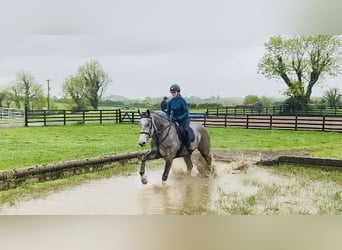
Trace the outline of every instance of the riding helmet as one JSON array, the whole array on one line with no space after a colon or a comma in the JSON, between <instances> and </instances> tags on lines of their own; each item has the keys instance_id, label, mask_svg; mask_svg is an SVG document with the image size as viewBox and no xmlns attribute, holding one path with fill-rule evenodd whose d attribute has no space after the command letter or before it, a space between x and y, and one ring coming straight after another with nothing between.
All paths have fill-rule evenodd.
<instances>
[{"instance_id":1,"label":"riding helmet","mask_svg":"<svg viewBox=\"0 0 342 250\"><path fill-rule=\"evenodd\" d=\"M170 92L180 92L180 86L177 84L172 84L170 87Z\"/></svg>"}]
</instances>

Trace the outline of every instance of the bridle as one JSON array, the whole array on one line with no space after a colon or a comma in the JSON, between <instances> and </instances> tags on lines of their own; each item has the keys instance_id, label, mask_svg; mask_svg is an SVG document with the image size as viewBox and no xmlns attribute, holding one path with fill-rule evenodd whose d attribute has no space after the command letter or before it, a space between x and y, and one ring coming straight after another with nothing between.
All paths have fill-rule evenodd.
<instances>
[{"instance_id":1,"label":"bridle","mask_svg":"<svg viewBox=\"0 0 342 250\"><path fill-rule=\"evenodd\" d=\"M149 136L150 139L153 136L154 132L152 130L156 129L154 128L155 126L153 122L151 117L142 117L143 118L147 119L146 118L149 120L148 132L146 131L140 131L140 134L145 134Z\"/></svg>"},{"instance_id":2,"label":"bridle","mask_svg":"<svg viewBox=\"0 0 342 250\"><path fill-rule=\"evenodd\" d=\"M171 123L172 122L168 121L169 123L167 127L162 128L159 132L156 125L152 117L150 116L146 117L141 117L149 119L148 133L147 131L140 131L140 134L145 134L149 136L149 138L152 138L155 134L156 138L156 142L158 147L163 142L164 142L168 135L171 128ZM168 129L166 134L161 140L158 135L162 134L166 129ZM165 119L166 118L160 117L163 119Z\"/></svg>"}]
</instances>

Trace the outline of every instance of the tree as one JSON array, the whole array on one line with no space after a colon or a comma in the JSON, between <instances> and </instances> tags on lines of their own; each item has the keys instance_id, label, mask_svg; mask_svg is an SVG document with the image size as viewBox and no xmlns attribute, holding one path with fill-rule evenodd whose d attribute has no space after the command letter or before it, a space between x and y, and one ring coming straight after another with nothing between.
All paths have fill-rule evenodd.
<instances>
[{"instance_id":1,"label":"tree","mask_svg":"<svg viewBox=\"0 0 342 250\"><path fill-rule=\"evenodd\" d=\"M68 100L70 97L75 105L72 109L79 110L86 110L90 106L89 102L86 97L86 91L87 93L86 87L82 80L80 76L76 75L72 76L69 76L65 81L63 85L63 88L64 98Z\"/></svg>"},{"instance_id":2,"label":"tree","mask_svg":"<svg viewBox=\"0 0 342 250\"><path fill-rule=\"evenodd\" d=\"M326 101L329 107L336 107L342 105L342 95L337 88L333 88L326 91L323 97Z\"/></svg>"},{"instance_id":3,"label":"tree","mask_svg":"<svg viewBox=\"0 0 342 250\"><path fill-rule=\"evenodd\" d=\"M105 89L109 84L111 80L109 76L102 68L99 62L95 60L92 60L84 65L79 67L77 74L68 78L63 85L63 92L65 97L71 97L76 105L75 109L85 109L90 106L97 110L101 98Z\"/></svg>"},{"instance_id":4,"label":"tree","mask_svg":"<svg viewBox=\"0 0 342 250\"><path fill-rule=\"evenodd\" d=\"M260 101L258 96L256 95L248 95L246 96L245 97L243 103L245 105L252 105L259 102Z\"/></svg>"},{"instance_id":5,"label":"tree","mask_svg":"<svg viewBox=\"0 0 342 250\"><path fill-rule=\"evenodd\" d=\"M29 107L33 110L34 109L40 109L44 107L47 103L47 99L43 91L42 85L38 84L33 84L32 88L31 89L29 98L31 102L31 107Z\"/></svg>"},{"instance_id":6,"label":"tree","mask_svg":"<svg viewBox=\"0 0 342 250\"><path fill-rule=\"evenodd\" d=\"M297 107L304 107L309 103L313 87L322 80L326 76L336 76L341 73L341 52L342 42L340 36L322 35L305 36L284 37L280 36L271 37L269 41L265 44L266 53L258 65L259 72L269 79L282 79L285 83L287 88L284 94L290 97L286 103L295 103Z\"/></svg>"},{"instance_id":7,"label":"tree","mask_svg":"<svg viewBox=\"0 0 342 250\"><path fill-rule=\"evenodd\" d=\"M10 85L8 89L8 98L9 104L13 101L18 109L21 108L21 102L22 104L24 94L23 93L23 89L20 84L21 83L14 83Z\"/></svg>"},{"instance_id":8,"label":"tree","mask_svg":"<svg viewBox=\"0 0 342 250\"><path fill-rule=\"evenodd\" d=\"M3 102L5 99L7 94L5 90L0 90L0 108L4 107L3 106Z\"/></svg>"},{"instance_id":9,"label":"tree","mask_svg":"<svg viewBox=\"0 0 342 250\"><path fill-rule=\"evenodd\" d=\"M42 108L45 104L44 100L45 100L42 87L40 84L36 83L34 78L31 74L27 72L22 71L17 73L17 77L14 83L9 89L9 94L16 105L17 109L21 107L21 103L24 102L24 106L28 108L33 109L34 107L38 108Z\"/></svg>"},{"instance_id":10,"label":"tree","mask_svg":"<svg viewBox=\"0 0 342 250\"><path fill-rule=\"evenodd\" d=\"M26 107L30 107L30 98L34 83L34 77L29 73L22 71L17 74L17 80L16 80L18 87L20 91L23 91L24 105Z\"/></svg>"}]
</instances>

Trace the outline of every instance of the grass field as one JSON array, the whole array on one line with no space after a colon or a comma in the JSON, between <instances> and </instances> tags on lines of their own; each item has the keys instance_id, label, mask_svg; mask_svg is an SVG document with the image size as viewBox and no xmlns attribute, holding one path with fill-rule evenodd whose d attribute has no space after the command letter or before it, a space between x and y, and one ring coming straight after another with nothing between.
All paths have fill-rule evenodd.
<instances>
[{"instance_id":1,"label":"grass field","mask_svg":"<svg viewBox=\"0 0 342 250\"><path fill-rule=\"evenodd\" d=\"M127 152L145 150L148 148L141 148L137 143L139 133L139 129L138 125L115 124L90 124L88 125L50 126L46 127L25 127L1 129L0 132L1 143L0 158L0 170L10 169L20 167L76 159ZM207 128L210 134L212 143L212 149L239 150L303 150L310 151L312 156L335 158L342 158L342 134L333 132L266 130L258 130L238 128Z\"/></svg>"}]
</instances>

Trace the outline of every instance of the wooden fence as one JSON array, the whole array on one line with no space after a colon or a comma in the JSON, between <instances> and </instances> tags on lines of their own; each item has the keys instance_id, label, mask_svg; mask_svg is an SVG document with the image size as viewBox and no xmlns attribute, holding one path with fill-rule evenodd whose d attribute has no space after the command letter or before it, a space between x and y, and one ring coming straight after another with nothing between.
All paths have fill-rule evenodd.
<instances>
[{"instance_id":1,"label":"wooden fence","mask_svg":"<svg viewBox=\"0 0 342 250\"><path fill-rule=\"evenodd\" d=\"M298 116L300 115L292 116L268 115L256 115L234 116L225 115L223 116L213 116L207 115L202 118L192 118L193 121L200 122L205 126L210 127L238 127L260 129L276 129L299 130L305 130L328 131L333 131L342 132L342 116Z\"/></svg>"},{"instance_id":2,"label":"wooden fence","mask_svg":"<svg viewBox=\"0 0 342 250\"><path fill-rule=\"evenodd\" d=\"M333 131L342 132L342 115L293 115L293 116L257 114L242 114L236 115L223 112L212 113L208 112L206 113L192 113L191 116L192 121L198 122L208 127L237 127L261 129L276 129L299 130ZM134 110L124 110L117 109L113 110L83 111L59 110L37 110L27 112L25 118L25 126L34 126L63 125L79 123L81 124L90 123L98 123L100 124L108 122L115 123L122 123L137 124L140 118L138 111Z\"/></svg>"},{"instance_id":3,"label":"wooden fence","mask_svg":"<svg viewBox=\"0 0 342 250\"><path fill-rule=\"evenodd\" d=\"M221 108L215 108L207 109L205 113L211 116L217 115L215 116L226 115L234 116L259 115L289 115L287 110L285 106L279 106L263 107L251 105L239 105L235 106L229 106ZM306 109L301 111L294 111L293 109L290 115L294 115L309 116L313 115L318 116L328 115L333 116L342 116L342 106L335 107L317 106L310 106Z\"/></svg>"},{"instance_id":4,"label":"wooden fence","mask_svg":"<svg viewBox=\"0 0 342 250\"><path fill-rule=\"evenodd\" d=\"M34 110L26 112L25 121L25 126L35 126L62 125L73 124L98 123L100 124L108 122L115 123L136 123L140 118L140 114L136 111L128 111L130 110L123 111L119 109L113 110L102 110L92 111L85 110L81 111L63 110Z\"/></svg>"}]
</instances>

